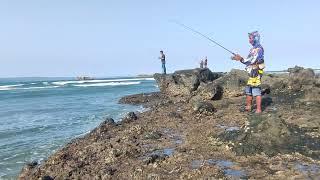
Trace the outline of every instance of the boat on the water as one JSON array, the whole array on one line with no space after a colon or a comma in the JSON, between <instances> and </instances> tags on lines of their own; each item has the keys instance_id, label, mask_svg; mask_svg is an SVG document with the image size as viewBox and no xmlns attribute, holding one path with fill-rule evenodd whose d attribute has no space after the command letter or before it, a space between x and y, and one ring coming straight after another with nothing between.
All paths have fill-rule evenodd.
<instances>
[{"instance_id":1,"label":"boat on the water","mask_svg":"<svg viewBox=\"0 0 320 180\"><path fill-rule=\"evenodd\" d=\"M94 80L94 78L87 76L79 76L75 78L78 80Z\"/></svg>"}]
</instances>

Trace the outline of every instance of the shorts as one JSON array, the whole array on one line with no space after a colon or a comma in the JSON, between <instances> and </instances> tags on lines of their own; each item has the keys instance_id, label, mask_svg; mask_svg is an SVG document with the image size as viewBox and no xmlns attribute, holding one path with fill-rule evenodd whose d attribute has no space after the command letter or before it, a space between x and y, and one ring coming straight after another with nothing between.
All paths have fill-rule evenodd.
<instances>
[{"instance_id":1,"label":"shorts","mask_svg":"<svg viewBox=\"0 0 320 180\"><path fill-rule=\"evenodd\" d=\"M249 96L261 96L261 88L260 87L256 87L246 86L245 89L245 94Z\"/></svg>"}]
</instances>

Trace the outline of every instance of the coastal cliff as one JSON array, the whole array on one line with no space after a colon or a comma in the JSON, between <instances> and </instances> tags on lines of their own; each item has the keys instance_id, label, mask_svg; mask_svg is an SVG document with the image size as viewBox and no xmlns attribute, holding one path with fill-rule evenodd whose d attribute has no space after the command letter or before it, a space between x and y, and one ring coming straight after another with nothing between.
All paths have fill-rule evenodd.
<instances>
[{"instance_id":1,"label":"coastal cliff","mask_svg":"<svg viewBox=\"0 0 320 180\"><path fill-rule=\"evenodd\" d=\"M154 76L161 92L128 96L120 99L119 103L139 104L144 105L148 110L142 113L128 113L120 122L116 123L111 118L107 118L99 126L83 137L75 139L66 145L40 164L33 162L28 163L19 175L19 179L201 179L286 179L290 178L297 179L315 178L320 176L320 86L320 78L310 69L296 67L288 69L289 74L266 74L263 78L263 113L258 115L241 111L244 99L243 88L246 84L247 72L239 70L233 70L228 73L220 73L212 72L208 69L198 69L178 71L169 75L155 74Z\"/></svg>"}]
</instances>

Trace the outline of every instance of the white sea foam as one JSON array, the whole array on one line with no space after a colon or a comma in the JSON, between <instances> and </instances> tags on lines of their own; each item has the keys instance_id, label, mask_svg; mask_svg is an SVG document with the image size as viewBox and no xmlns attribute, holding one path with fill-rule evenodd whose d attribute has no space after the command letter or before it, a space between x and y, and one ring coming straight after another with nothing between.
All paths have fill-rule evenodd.
<instances>
[{"instance_id":1,"label":"white sea foam","mask_svg":"<svg viewBox=\"0 0 320 180\"><path fill-rule=\"evenodd\" d=\"M142 83L140 81L136 81L134 82L116 82L102 83L86 84L77 85L73 85L73 86L80 87L94 87L109 86L113 86L128 85L134 85Z\"/></svg>"},{"instance_id":2,"label":"white sea foam","mask_svg":"<svg viewBox=\"0 0 320 180\"><path fill-rule=\"evenodd\" d=\"M14 88L22 86L25 84L16 84L14 85L6 85L0 86L0 90L7 90L16 89Z\"/></svg>"},{"instance_id":3,"label":"white sea foam","mask_svg":"<svg viewBox=\"0 0 320 180\"><path fill-rule=\"evenodd\" d=\"M0 173L0 178L6 176L8 174L1 172Z\"/></svg>"},{"instance_id":4,"label":"white sea foam","mask_svg":"<svg viewBox=\"0 0 320 180\"><path fill-rule=\"evenodd\" d=\"M57 88L61 86L54 86L38 87L32 87L20 88L15 86L7 87L0 86L0 91L16 90L23 90L38 89L44 89Z\"/></svg>"},{"instance_id":5,"label":"white sea foam","mask_svg":"<svg viewBox=\"0 0 320 180\"><path fill-rule=\"evenodd\" d=\"M17 161L16 164L25 164L27 162L21 161Z\"/></svg>"},{"instance_id":6,"label":"white sea foam","mask_svg":"<svg viewBox=\"0 0 320 180\"><path fill-rule=\"evenodd\" d=\"M14 154L10 156L3 159L3 160L7 161L6 160L12 159L22 154L23 153L16 153L18 154Z\"/></svg>"},{"instance_id":7,"label":"white sea foam","mask_svg":"<svg viewBox=\"0 0 320 180\"><path fill-rule=\"evenodd\" d=\"M47 82L42 82L43 85L49 85L49 83Z\"/></svg>"},{"instance_id":8,"label":"white sea foam","mask_svg":"<svg viewBox=\"0 0 320 180\"><path fill-rule=\"evenodd\" d=\"M35 87L21 88L16 88L18 89L22 89L26 90L33 89L44 89L57 88L61 86L47 86L45 87Z\"/></svg>"},{"instance_id":9,"label":"white sea foam","mask_svg":"<svg viewBox=\"0 0 320 180\"><path fill-rule=\"evenodd\" d=\"M52 84L62 86L69 84L75 84L92 83L96 83L111 82L115 82L132 81L152 81L155 79L153 78L134 78L132 79L114 79L98 80L87 80L71 81L60 81L52 82Z\"/></svg>"},{"instance_id":10,"label":"white sea foam","mask_svg":"<svg viewBox=\"0 0 320 180\"><path fill-rule=\"evenodd\" d=\"M75 135L75 138L82 137L87 134L91 132L90 131L86 131L86 132L78 134L79 135Z\"/></svg>"}]
</instances>

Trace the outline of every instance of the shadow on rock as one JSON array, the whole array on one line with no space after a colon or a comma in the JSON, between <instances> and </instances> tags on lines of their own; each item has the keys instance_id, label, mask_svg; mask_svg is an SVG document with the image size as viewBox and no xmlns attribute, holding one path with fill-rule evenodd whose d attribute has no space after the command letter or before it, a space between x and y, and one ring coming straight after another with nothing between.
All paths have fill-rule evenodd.
<instances>
[{"instance_id":1,"label":"shadow on rock","mask_svg":"<svg viewBox=\"0 0 320 180\"><path fill-rule=\"evenodd\" d=\"M273 103L273 101L271 97L263 97L262 102L262 109L263 111L269 106Z\"/></svg>"}]
</instances>

